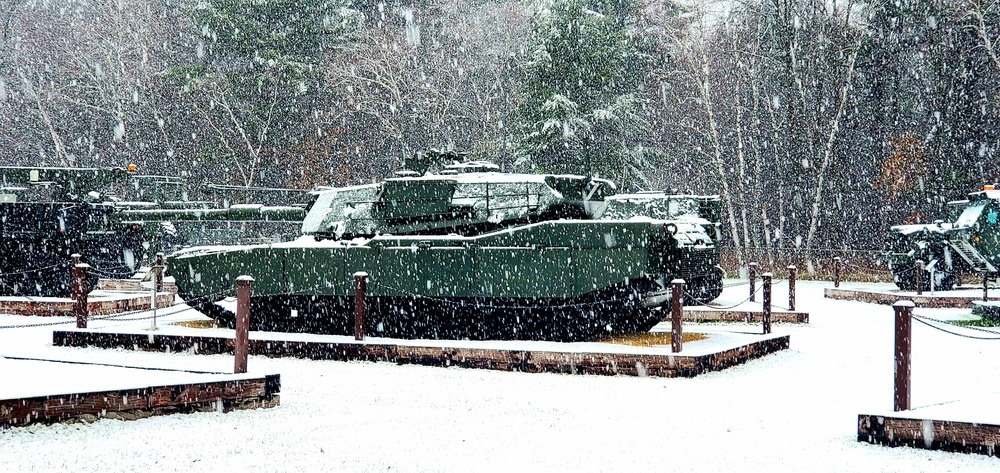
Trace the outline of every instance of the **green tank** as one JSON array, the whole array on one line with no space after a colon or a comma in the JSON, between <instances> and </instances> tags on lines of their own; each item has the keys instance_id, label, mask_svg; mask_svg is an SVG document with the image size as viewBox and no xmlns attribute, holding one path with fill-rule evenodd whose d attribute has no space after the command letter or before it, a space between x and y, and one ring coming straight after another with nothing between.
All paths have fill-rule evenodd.
<instances>
[{"instance_id":1,"label":"green tank","mask_svg":"<svg viewBox=\"0 0 1000 473\"><path fill-rule=\"evenodd\" d=\"M96 283L98 277L126 277L133 274L147 252L144 243L145 228L141 222L126 223L115 220L116 207L107 197L107 192L114 192L129 179L130 172L123 168L0 167L0 296L69 296L71 255L78 252L93 269L90 273L91 284Z\"/></svg>"},{"instance_id":2,"label":"green tank","mask_svg":"<svg viewBox=\"0 0 1000 473\"><path fill-rule=\"evenodd\" d=\"M925 263L921 279L921 289L950 290L955 286L957 272L978 272L993 280L1000 275L1000 222L1000 191L994 190L994 186L985 186L984 190L969 194L968 200L951 202L952 214L947 220L938 220L930 224L897 225L892 227L882 257L890 266L895 283L901 290L913 290L917 289L916 272L916 261L921 260Z\"/></svg>"},{"instance_id":3,"label":"green tank","mask_svg":"<svg viewBox=\"0 0 1000 473\"><path fill-rule=\"evenodd\" d=\"M33 296L66 297L70 292L70 255L76 253L93 269L88 273L92 288L99 278L126 278L132 276L148 255L198 241L212 240L232 242L261 235L271 236L288 225L272 226L274 222L301 223L305 206L266 206L259 204L230 204L231 199L262 198L276 194L292 200L304 192L284 189L263 189L208 185L208 190L200 192L215 200L189 200L187 180L177 177L142 175L125 168L13 167L0 167L0 296Z\"/></svg>"},{"instance_id":4,"label":"green tank","mask_svg":"<svg viewBox=\"0 0 1000 473\"><path fill-rule=\"evenodd\" d=\"M163 252L168 254L183 247L212 244L256 243L274 241L284 241L298 236L298 227L304 215L309 190L250 187L212 184L191 185L183 178L168 176L138 175L131 177L128 186L128 199L116 198L114 218L119 222L145 225L149 253ZM281 206L270 205L275 202L283 202Z\"/></svg>"},{"instance_id":5,"label":"green tank","mask_svg":"<svg viewBox=\"0 0 1000 473\"><path fill-rule=\"evenodd\" d=\"M255 277L251 302L251 329L336 334L354 333L354 272L368 272L366 335L402 338L586 340L609 334L647 331L667 315L669 302L668 283L675 278L687 279L689 296L709 301L722 291L718 246L718 198L710 196L667 196L661 193L618 196L611 181L572 175L506 174L488 162L456 163L432 175L418 159L393 177L374 184L351 187L318 189L303 221L301 238L290 242L265 245L190 248L168 257L168 266L183 299L224 326L234 324L234 280L243 273ZM666 213L648 215L650 208Z\"/></svg>"}]
</instances>

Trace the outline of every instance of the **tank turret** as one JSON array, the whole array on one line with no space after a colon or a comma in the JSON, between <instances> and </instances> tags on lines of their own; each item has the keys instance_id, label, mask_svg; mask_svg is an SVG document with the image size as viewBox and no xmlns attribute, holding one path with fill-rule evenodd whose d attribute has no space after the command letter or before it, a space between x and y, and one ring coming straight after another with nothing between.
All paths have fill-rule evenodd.
<instances>
[{"instance_id":1,"label":"tank turret","mask_svg":"<svg viewBox=\"0 0 1000 473\"><path fill-rule=\"evenodd\" d=\"M607 180L567 175L510 174L497 172L495 165L483 163L462 163L447 166L441 174L394 177L375 184L318 190L302 226L302 233L324 239L336 239L374 236L380 234L454 234L470 236L509 226L563 218L588 219L600 218L606 207L604 197L615 193L614 184Z\"/></svg>"},{"instance_id":2,"label":"tank turret","mask_svg":"<svg viewBox=\"0 0 1000 473\"><path fill-rule=\"evenodd\" d=\"M646 331L664 318L663 307L670 302L666 284L675 277L687 280L686 299L708 302L722 291L717 242L718 197L667 195L616 196L613 182L584 176L503 173L493 164L482 162L454 162L431 173L436 164L424 156L394 175L371 185L318 189L302 223L302 237L294 241L265 245L193 248L176 253L168 261L182 297L190 304L225 325L233 323L233 312L222 300L242 273L256 278L251 304L255 329L346 334L353 333L353 273L365 270L369 275L369 335L414 338L586 340L606 334ZM662 208L661 214L650 215L649 208Z\"/></svg>"}]
</instances>

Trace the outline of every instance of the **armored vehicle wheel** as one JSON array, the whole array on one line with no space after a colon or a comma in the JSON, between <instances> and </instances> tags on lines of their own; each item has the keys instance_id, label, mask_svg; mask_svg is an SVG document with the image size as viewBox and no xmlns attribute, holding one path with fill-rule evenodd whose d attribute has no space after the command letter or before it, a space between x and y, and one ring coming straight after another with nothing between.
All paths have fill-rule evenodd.
<instances>
[{"instance_id":1,"label":"armored vehicle wheel","mask_svg":"<svg viewBox=\"0 0 1000 473\"><path fill-rule=\"evenodd\" d=\"M720 296L724 288L723 281L723 270L717 267L715 271L708 275L692 279L688 281L683 301L683 305L704 305Z\"/></svg>"},{"instance_id":2,"label":"armored vehicle wheel","mask_svg":"<svg viewBox=\"0 0 1000 473\"><path fill-rule=\"evenodd\" d=\"M917 291L917 286L912 268L906 268L905 266L902 268L893 267L893 278L895 283L900 290L907 291ZM935 271L934 274L935 279L934 290L940 290L945 291L954 289L956 281L954 272ZM931 290L931 272L925 270L921 279L921 291L927 291Z\"/></svg>"}]
</instances>

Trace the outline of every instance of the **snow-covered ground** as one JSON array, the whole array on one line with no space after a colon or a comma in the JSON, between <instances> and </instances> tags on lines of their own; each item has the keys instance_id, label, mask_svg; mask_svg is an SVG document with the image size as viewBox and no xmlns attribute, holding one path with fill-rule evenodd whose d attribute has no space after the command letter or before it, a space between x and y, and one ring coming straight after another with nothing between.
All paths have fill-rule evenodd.
<instances>
[{"instance_id":1,"label":"snow-covered ground","mask_svg":"<svg viewBox=\"0 0 1000 473\"><path fill-rule=\"evenodd\" d=\"M40 425L0 431L0 471L233 471L251 468L260 471L669 471L700 472L739 471L887 471L898 472L997 471L998 460L992 457L870 445L856 442L857 415L892 411L893 313L891 307L822 299L822 289L831 283L799 281L797 309L811 313L809 325L776 324L774 332L791 334L791 349L743 365L691 379L675 379L534 374L359 362L340 362L250 357L250 374L282 374L281 406L273 409L165 416L133 421L102 420L92 424ZM913 406L932 406L940 415L973 416L982 423L1000 423L1000 413L990 396L1000 401L1000 341L975 340L942 333L918 323L914 325ZM232 370L233 357L51 347L51 327L0 329L0 355L63 359L208 371ZM916 314L959 319L964 311L917 309ZM48 321L44 318L0 316L0 326ZM746 286L729 288L719 302L739 302ZM0 373L0 383L34 382ZM757 330L758 325L731 325L734 331ZM943 404L966 397L977 404ZM775 300L784 300L783 288L775 288Z\"/></svg>"}]
</instances>

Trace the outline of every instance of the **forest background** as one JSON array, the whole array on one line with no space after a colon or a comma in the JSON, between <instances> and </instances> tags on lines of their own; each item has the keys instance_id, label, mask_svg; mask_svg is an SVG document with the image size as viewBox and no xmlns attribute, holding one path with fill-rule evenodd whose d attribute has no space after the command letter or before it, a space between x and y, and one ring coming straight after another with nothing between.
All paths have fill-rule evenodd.
<instances>
[{"instance_id":1,"label":"forest background","mask_svg":"<svg viewBox=\"0 0 1000 473\"><path fill-rule=\"evenodd\" d=\"M767 253L874 252L890 225L945 217L947 204L998 179L1000 56L1000 5L980 0L471 0L1 0L0 13L0 165L137 166L145 173L184 176L195 182L302 188L370 182L392 173L407 155L431 148L453 149L500 164L508 171L530 170L590 174L615 180L625 192L648 189L721 195L726 252L742 261Z\"/></svg>"}]
</instances>

